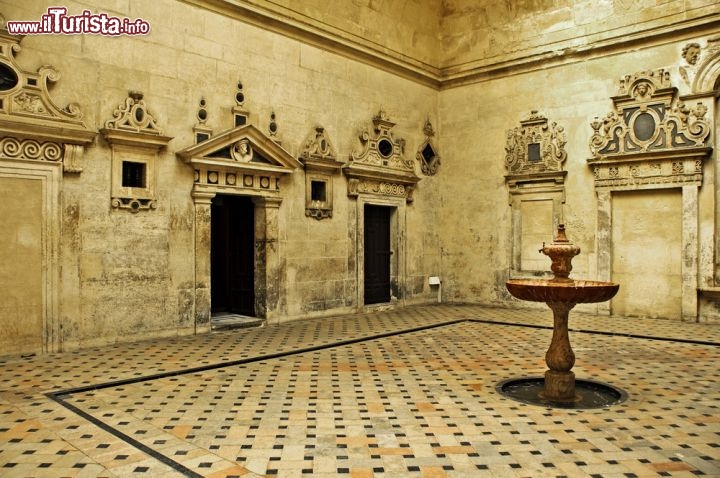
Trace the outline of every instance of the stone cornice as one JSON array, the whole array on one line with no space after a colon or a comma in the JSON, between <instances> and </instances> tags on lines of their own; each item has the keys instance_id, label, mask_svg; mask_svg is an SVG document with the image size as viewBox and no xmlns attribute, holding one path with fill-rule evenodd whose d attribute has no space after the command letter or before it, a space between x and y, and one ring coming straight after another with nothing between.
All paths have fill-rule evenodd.
<instances>
[{"instance_id":1,"label":"stone cornice","mask_svg":"<svg viewBox=\"0 0 720 478\"><path fill-rule=\"evenodd\" d=\"M611 55L630 48L634 49L716 33L720 27L720 12L709 10L708 14L664 25L659 19L644 28L640 25L632 25L615 30L611 35L590 34L581 39L573 38L559 41L551 45L552 51L545 45L543 50L525 50L503 56L502 62L488 59L454 65L430 65L341 29L336 28L280 6L268 2L260 4L246 0L183 0L184 2L282 35L316 47L372 66L426 86L441 90L492 80L504 76L526 73L551 67L575 63L591 58Z\"/></svg>"},{"instance_id":2,"label":"stone cornice","mask_svg":"<svg viewBox=\"0 0 720 478\"><path fill-rule=\"evenodd\" d=\"M419 61L343 30L335 28L304 16L300 17L294 12L275 5L272 10L247 1L233 0L182 0L185 2L258 27L345 57L359 61L427 86L439 89L441 81L439 68Z\"/></svg>"},{"instance_id":3,"label":"stone cornice","mask_svg":"<svg viewBox=\"0 0 720 478\"><path fill-rule=\"evenodd\" d=\"M581 39L570 39L543 46L544 50L526 50L515 55L506 55L507 60L494 62L490 59L443 67L440 74L440 88L445 89L492 80L501 77L522 74L538 70L581 62L593 58L598 58L654 45L680 41L704 35L716 34L720 25L720 12L714 12L701 17L665 25L653 25L645 29L631 26L624 30L618 29L615 35L602 38L597 35L590 35ZM552 46L552 50L546 49Z\"/></svg>"}]
</instances>

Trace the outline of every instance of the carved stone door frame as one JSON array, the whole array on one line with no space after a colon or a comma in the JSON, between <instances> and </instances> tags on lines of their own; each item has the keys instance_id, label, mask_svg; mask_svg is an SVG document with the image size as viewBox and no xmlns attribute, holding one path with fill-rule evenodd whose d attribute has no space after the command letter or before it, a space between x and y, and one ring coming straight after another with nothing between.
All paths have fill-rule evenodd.
<instances>
[{"instance_id":1,"label":"carved stone door frame","mask_svg":"<svg viewBox=\"0 0 720 478\"><path fill-rule=\"evenodd\" d=\"M365 217L364 213L366 205L382 206L391 208L390 219L390 248L391 252L390 261L391 304L404 300L404 292L406 288L407 273L406 232L406 214L407 204L405 198L384 197L365 195L359 195L356 201L355 210L356 226L355 251L351 251L356 264L356 281L357 285L356 302L360 307L365 307L364 299L365 295L365 272L364 268L365 260L365 249L364 245L365 229ZM372 304L367 307L383 306L381 304Z\"/></svg>"},{"instance_id":2,"label":"carved stone door frame","mask_svg":"<svg viewBox=\"0 0 720 478\"><path fill-rule=\"evenodd\" d=\"M365 307L364 237L365 233L364 215L365 205L387 206L393 208L390 217L390 237L391 257L390 261L391 303L405 299L407 269L406 244L406 215L407 207L413 200L413 192L420 179L415 173L413 161L404 157L405 141L395 138L392 130L396 123L389 120L385 112L381 110L372 119L373 129L365 129L359 136L362 147L360 151L352 153L349 160L342 169L348 181L347 185L348 197L355 199L354 217L350 218L350 232L355 234L354 251L350 251L349 264L355 263L356 270L356 303L360 308Z\"/></svg>"},{"instance_id":3,"label":"carved stone door frame","mask_svg":"<svg viewBox=\"0 0 720 478\"><path fill-rule=\"evenodd\" d=\"M681 315L683 320L696 320L698 315L698 290L701 284L700 271L706 267L701 263L699 254L701 243L699 190L703 183L705 163L712 153L709 143L710 127L706 114L712 110L712 97L701 95L679 98L667 71L660 69L627 75L620 79L619 94L613 97L614 109L603 119L596 117L591 124L594 132L590 140L591 158L587 161L593 172L597 197L597 268L599 280L611 281L613 257L612 230L612 192L671 188L680 189L682 193L682 217L681 250L676 252L682 256L681 265L682 286L681 297ZM598 312L610 313L611 302L598 304Z\"/></svg>"},{"instance_id":4,"label":"carved stone door frame","mask_svg":"<svg viewBox=\"0 0 720 478\"><path fill-rule=\"evenodd\" d=\"M280 315L281 297L285 274L279 243L279 209L283 199L280 193L280 179L300 167L301 163L268 136L252 125L240 125L177 152L178 157L194 168L194 182L192 192L194 207L194 246L195 276L194 312L196 333L209 331L211 326L211 270L211 200L218 194L251 196L255 206L255 311L257 316L269 320Z\"/></svg>"},{"instance_id":5,"label":"carved stone door frame","mask_svg":"<svg viewBox=\"0 0 720 478\"><path fill-rule=\"evenodd\" d=\"M49 84L58 80L61 74L51 66L43 65L35 73L24 69L16 62L15 55L23 50L20 46L23 36L10 34L4 26L0 26L0 69L6 81L0 93L0 182L5 178L20 178L40 182L42 217L40 227L41 255L40 290L43 329L41 350L27 350L20 353L48 352L63 351L62 319L77 312L77 301L72 300L62 303L63 289L72 296L79 287L77 254L71 248L73 230L62 230L62 215L77 212L77 207L62 203L63 174L81 174L84 149L93 143L96 132L88 129L83 121L79 105L72 103L62 107L55 103L49 93Z\"/></svg>"}]
</instances>

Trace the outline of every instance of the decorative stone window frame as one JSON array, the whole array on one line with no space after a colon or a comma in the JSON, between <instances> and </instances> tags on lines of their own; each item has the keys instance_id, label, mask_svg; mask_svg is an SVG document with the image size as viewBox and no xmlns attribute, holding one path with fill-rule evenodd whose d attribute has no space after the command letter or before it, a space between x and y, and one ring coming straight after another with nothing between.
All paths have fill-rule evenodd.
<instances>
[{"instance_id":1,"label":"decorative stone window frame","mask_svg":"<svg viewBox=\"0 0 720 478\"><path fill-rule=\"evenodd\" d=\"M441 164L441 159L433 139L435 132L431 122L427 118L423 130L425 136L425 140L417 150L416 157L420 164L422 173L427 176L434 176L437 172Z\"/></svg>"},{"instance_id":2,"label":"decorative stone window frame","mask_svg":"<svg viewBox=\"0 0 720 478\"><path fill-rule=\"evenodd\" d=\"M391 130L396 124L389 120L385 112L381 110L372 120L373 126L372 132L364 130L359 136L363 149L357 153L353 152L348 163L342 167L343 172L348 179L348 196L357 198L361 194L370 194L382 196L403 198L410 204L413 200L413 193L416 185L421 179L416 175L413 162L404 157L404 140L394 138Z\"/></svg>"},{"instance_id":3,"label":"decorative stone window frame","mask_svg":"<svg viewBox=\"0 0 720 478\"><path fill-rule=\"evenodd\" d=\"M141 92L130 91L124 103L120 104L113 113L113 119L106 121L105 126L100 132L111 147L111 206L116 209L125 209L135 213L156 208L157 157L160 150L167 145L172 138L164 135L157 125L154 117L148 110ZM139 184L126 184L126 166L139 167L142 178Z\"/></svg>"},{"instance_id":4,"label":"decorative stone window frame","mask_svg":"<svg viewBox=\"0 0 720 478\"><path fill-rule=\"evenodd\" d=\"M343 164L337 160L337 153L325 130L322 126L316 126L305 142L299 159L304 165L306 174L305 215L315 219L320 220L332 217L333 213L334 176L339 173ZM317 193L320 188L323 194Z\"/></svg>"},{"instance_id":5,"label":"decorative stone window frame","mask_svg":"<svg viewBox=\"0 0 720 478\"><path fill-rule=\"evenodd\" d=\"M612 272L612 193L619 191L677 188L682 191L682 252L681 273L682 279L682 320L695 320L697 316L697 291L699 280L699 225L698 191L703 182L704 163L713 151L709 144L711 128L706 116L710 106L706 103L712 99L695 96L684 98L678 96L677 88L671 85L669 72L663 69L625 75L620 81L618 95L611 97L615 108L602 119L597 117L590 123L593 130L589 145L592 157L586 160L593 173L597 198L597 268L599 280L610 281ZM611 302L597 305L600 312L610 313ZM696 101L694 105L687 104L686 100Z\"/></svg>"},{"instance_id":6,"label":"decorative stone window frame","mask_svg":"<svg viewBox=\"0 0 720 478\"><path fill-rule=\"evenodd\" d=\"M550 123L548 119L536 110L532 110L529 116L520 122L520 126L507 131L505 165L508 171L505 179L509 195L509 204L511 208L511 233L510 278L553 276L546 269L538 270L522 268L523 234L522 207L524 203L535 202L552 202L552 216L547 219L548 237L553 237L554 232L563 221L563 205L565 201L565 180L567 172L562 169L567 156L565 149L566 135L563 127L554 122Z\"/></svg>"}]
</instances>

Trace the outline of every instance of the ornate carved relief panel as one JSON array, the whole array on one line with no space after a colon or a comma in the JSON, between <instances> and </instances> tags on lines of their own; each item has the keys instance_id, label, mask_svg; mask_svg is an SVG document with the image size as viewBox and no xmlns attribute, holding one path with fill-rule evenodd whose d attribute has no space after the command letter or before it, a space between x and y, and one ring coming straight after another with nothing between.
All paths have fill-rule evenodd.
<instances>
[{"instance_id":1,"label":"ornate carved relief panel","mask_svg":"<svg viewBox=\"0 0 720 478\"><path fill-rule=\"evenodd\" d=\"M198 122L194 128L196 144L186 147L176 153L179 158L194 167L194 186L193 191L208 194L226 193L259 196L278 196L280 177L300 167L301 163L286 151L274 137L266 134L253 125L248 123L249 113L244 107L245 96L242 83L238 81L235 96L235 104L232 109L234 127L214 135L212 130L207 124L207 112L205 99L201 99L197 115Z\"/></svg>"},{"instance_id":2,"label":"ornate carved relief panel","mask_svg":"<svg viewBox=\"0 0 720 478\"><path fill-rule=\"evenodd\" d=\"M111 196L111 204L113 208L130 210L132 213L156 208L157 155L160 149L166 146L172 138L162 134L153 115L148 109L141 92L130 91L125 101L117 107L113 113L113 119L106 121L105 127L99 131L110 145L112 153Z\"/></svg>"},{"instance_id":3,"label":"ornate carved relief panel","mask_svg":"<svg viewBox=\"0 0 720 478\"><path fill-rule=\"evenodd\" d=\"M342 163L337 160L337 153L329 139L325 130L322 126L317 126L305 142L300 160L304 164L306 173L306 182L305 215L319 220L332 217L333 211L333 187L334 177L340 170Z\"/></svg>"},{"instance_id":4,"label":"ornate carved relief panel","mask_svg":"<svg viewBox=\"0 0 720 478\"><path fill-rule=\"evenodd\" d=\"M533 110L528 117L520 122L520 126L507 131L505 151L505 163L508 173L505 178L509 193L509 201L512 211L512 233L511 276L540 275L547 271L546 261L536 253L538 248L546 236L552 237L553 232L562 221L562 205L565 201L565 190L564 183L567 172L563 170L563 164L567 157L565 149L566 139L565 129L554 122L550 123L545 116Z\"/></svg>"},{"instance_id":5,"label":"ornate carved relief panel","mask_svg":"<svg viewBox=\"0 0 720 478\"><path fill-rule=\"evenodd\" d=\"M413 161L405 158L404 153L405 142L400 139L394 139L391 129L396 125L386 117L385 111L381 111L372 119L373 125L372 131L366 130L359 136L362 146L362 151L352 153L349 162L343 166L344 173L348 178L348 196L356 197L360 194L372 194L382 196L397 197L404 198L408 203L412 202L412 194L416 184L421 180L415 173Z\"/></svg>"},{"instance_id":6,"label":"ornate carved relief panel","mask_svg":"<svg viewBox=\"0 0 720 478\"><path fill-rule=\"evenodd\" d=\"M49 95L49 84L59 80L61 74L51 66L42 66L35 73L22 69L16 62L15 55L21 51L20 43L24 36L10 35L5 27L5 20L0 17L0 157L10 159L35 161L62 164L64 173L78 173L82 171L81 158L85 147L93 141L96 133L87 129L82 119L82 114L78 105L73 103L61 108L56 105Z\"/></svg>"},{"instance_id":7,"label":"ornate carved relief panel","mask_svg":"<svg viewBox=\"0 0 720 478\"><path fill-rule=\"evenodd\" d=\"M658 187L676 187L688 184L700 185L702 181L702 162L710 153L709 143L710 125L706 116L708 107L700 101L690 105L677 98L677 88L671 86L668 72L663 69L627 75L621 79L618 96L613 97L614 109L602 119L596 117L591 124L593 132L590 142L591 158L587 161L593 171L596 188L625 189L636 189L643 186Z\"/></svg>"},{"instance_id":8,"label":"ornate carved relief panel","mask_svg":"<svg viewBox=\"0 0 720 478\"><path fill-rule=\"evenodd\" d=\"M229 193L262 196L268 195L277 196L280 190L280 179L282 175L290 173L302 164L275 142L250 123L217 134L204 141L183 149L177 152L178 157L194 167L194 191L201 190L210 193Z\"/></svg>"},{"instance_id":9,"label":"ornate carved relief panel","mask_svg":"<svg viewBox=\"0 0 720 478\"><path fill-rule=\"evenodd\" d=\"M679 68L679 72L681 77L686 84L691 87L694 94L708 95L720 88L720 34L707 39L707 41L702 43L694 42L687 43L682 46L680 54L682 58L682 63Z\"/></svg>"}]
</instances>

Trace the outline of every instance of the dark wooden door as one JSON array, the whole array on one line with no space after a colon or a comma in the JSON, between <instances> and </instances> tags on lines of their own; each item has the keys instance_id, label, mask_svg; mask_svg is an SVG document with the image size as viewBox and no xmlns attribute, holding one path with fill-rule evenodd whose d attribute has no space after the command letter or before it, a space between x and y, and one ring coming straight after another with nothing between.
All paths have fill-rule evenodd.
<instances>
[{"instance_id":1,"label":"dark wooden door","mask_svg":"<svg viewBox=\"0 0 720 478\"><path fill-rule=\"evenodd\" d=\"M382 303L390 301L390 216L391 208L381 206L365 205L364 216L364 304Z\"/></svg>"},{"instance_id":2,"label":"dark wooden door","mask_svg":"<svg viewBox=\"0 0 720 478\"><path fill-rule=\"evenodd\" d=\"M254 304L255 300L254 285L254 206L250 197L217 195L213 200L211 207L211 303L213 312L228 312L251 316L255 316Z\"/></svg>"}]
</instances>

